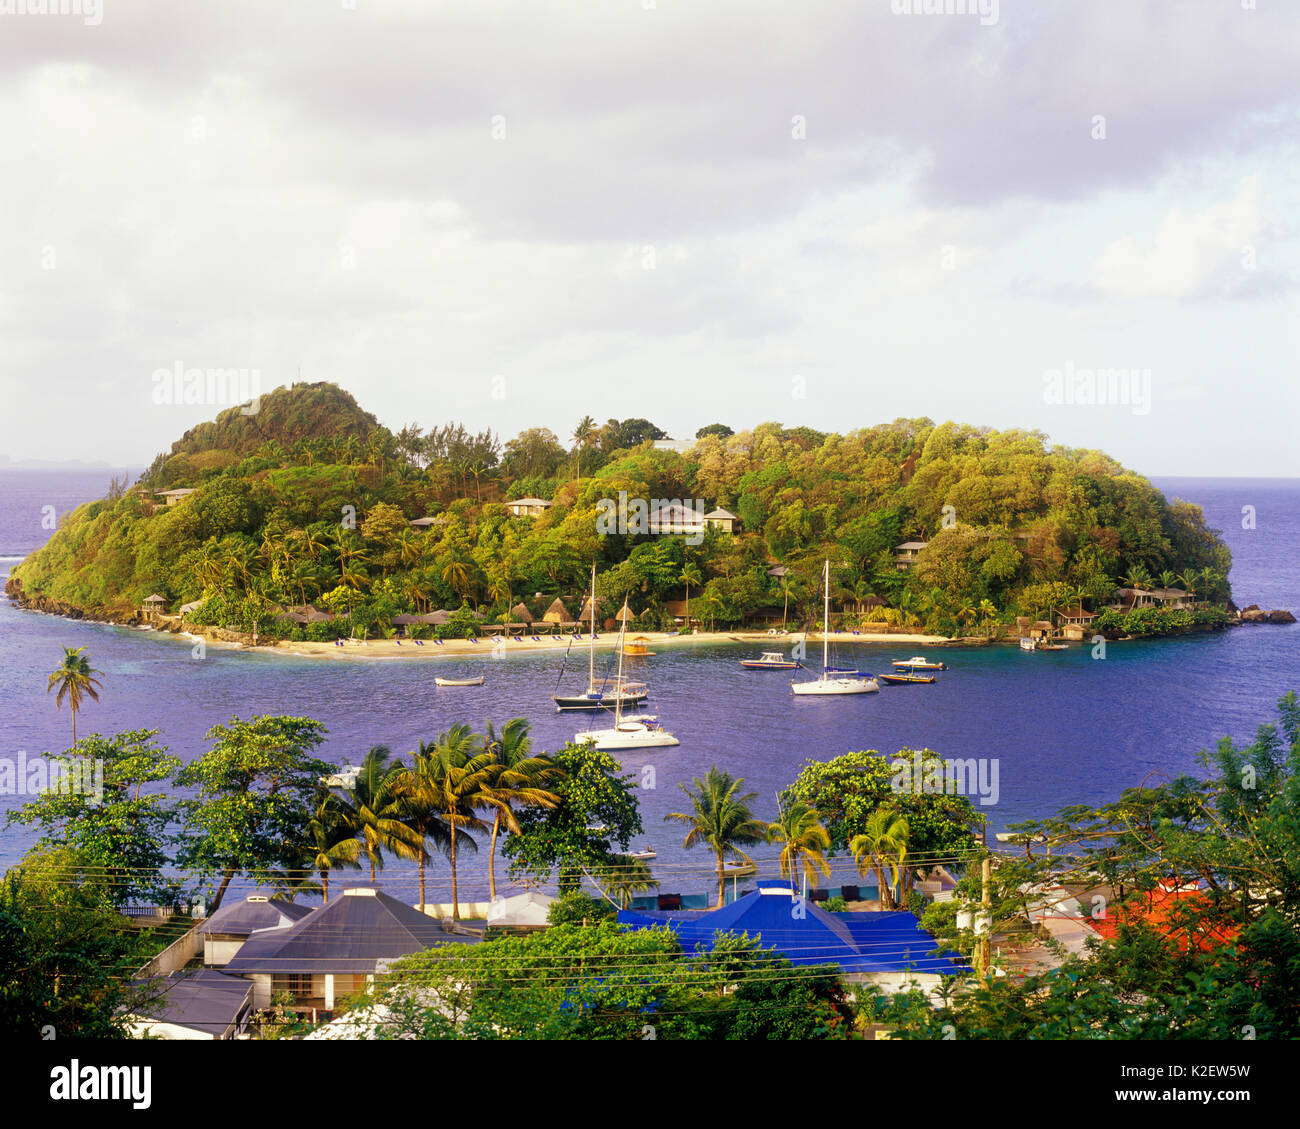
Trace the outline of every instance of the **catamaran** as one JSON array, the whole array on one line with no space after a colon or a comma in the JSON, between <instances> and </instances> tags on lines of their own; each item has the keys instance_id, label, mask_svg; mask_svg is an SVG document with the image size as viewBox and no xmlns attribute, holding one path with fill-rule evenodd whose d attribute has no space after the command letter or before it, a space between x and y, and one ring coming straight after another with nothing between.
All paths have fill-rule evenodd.
<instances>
[{"instance_id":1,"label":"catamaran","mask_svg":"<svg viewBox=\"0 0 1300 1129\"><path fill-rule=\"evenodd\" d=\"M593 564L590 599L589 677L587 691L574 695L553 694L553 699L558 711L614 709L621 706L635 708L648 697L648 686L643 682L624 682L621 677L612 685L606 680L598 683L594 676L594 646L596 635L595 578L596 570ZM562 666L556 689L565 674ZM567 665L567 651L564 659Z\"/></svg>"},{"instance_id":2,"label":"catamaran","mask_svg":"<svg viewBox=\"0 0 1300 1129\"><path fill-rule=\"evenodd\" d=\"M850 676L832 670L829 665L829 559L824 565L824 579L823 668L823 673L815 681L791 683L792 692L797 695L835 695L858 694L879 691L879 682L868 674L864 677Z\"/></svg>"},{"instance_id":3,"label":"catamaran","mask_svg":"<svg viewBox=\"0 0 1300 1129\"><path fill-rule=\"evenodd\" d=\"M578 745L588 741L601 751L636 750L680 745L680 741L658 723L657 716L644 715L635 720L625 720L622 715L622 703L616 699L614 725L611 729L595 729L576 733L574 739ZM616 684L622 686L623 638L626 632L627 615L622 615L617 649L618 653L618 670ZM625 601L624 612L628 609Z\"/></svg>"}]
</instances>

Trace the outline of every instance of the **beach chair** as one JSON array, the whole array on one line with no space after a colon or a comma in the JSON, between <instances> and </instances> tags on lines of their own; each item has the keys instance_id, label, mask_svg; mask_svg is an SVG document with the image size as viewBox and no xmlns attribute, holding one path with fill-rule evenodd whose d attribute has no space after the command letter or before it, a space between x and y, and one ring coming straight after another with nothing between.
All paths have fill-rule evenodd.
<instances>
[{"instance_id":1,"label":"beach chair","mask_svg":"<svg viewBox=\"0 0 1300 1129\"><path fill-rule=\"evenodd\" d=\"M396 644L399 646L403 643L400 639L395 639Z\"/></svg>"},{"instance_id":2,"label":"beach chair","mask_svg":"<svg viewBox=\"0 0 1300 1129\"><path fill-rule=\"evenodd\" d=\"M522 637L518 635L511 637L517 642L522 642L524 641Z\"/></svg>"},{"instance_id":3,"label":"beach chair","mask_svg":"<svg viewBox=\"0 0 1300 1129\"><path fill-rule=\"evenodd\" d=\"M436 638L432 641L437 645L443 645L443 640Z\"/></svg>"},{"instance_id":4,"label":"beach chair","mask_svg":"<svg viewBox=\"0 0 1300 1129\"><path fill-rule=\"evenodd\" d=\"M540 636L533 634L530 638L535 642L542 642Z\"/></svg>"}]
</instances>

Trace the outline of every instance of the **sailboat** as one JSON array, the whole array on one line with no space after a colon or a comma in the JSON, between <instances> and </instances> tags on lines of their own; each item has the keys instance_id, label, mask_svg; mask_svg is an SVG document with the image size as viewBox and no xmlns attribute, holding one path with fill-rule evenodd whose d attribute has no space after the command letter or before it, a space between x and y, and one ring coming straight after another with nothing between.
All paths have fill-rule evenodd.
<instances>
[{"instance_id":1,"label":"sailboat","mask_svg":"<svg viewBox=\"0 0 1300 1129\"><path fill-rule=\"evenodd\" d=\"M823 672L817 680L806 682L791 682L792 692L797 695L835 695L858 694L879 691L879 685L875 677L832 676L837 673L829 669L829 559L824 566L825 582L823 636Z\"/></svg>"},{"instance_id":2,"label":"sailboat","mask_svg":"<svg viewBox=\"0 0 1300 1129\"><path fill-rule=\"evenodd\" d=\"M646 715L634 720L623 719L621 700L616 699L614 725L612 729L596 729L575 733L574 742L578 744L589 742L601 751L636 750L680 745L680 741L672 734L659 725L657 717ZM622 686L623 645L628 616L620 615L621 623L617 646L618 656L618 669L616 685ZM624 612L628 609L625 601Z\"/></svg>"},{"instance_id":3,"label":"sailboat","mask_svg":"<svg viewBox=\"0 0 1300 1129\"><path fill-rule=\"evenodd\" d=\"M609 685L607 679L598 684L594 676L594 646L596 634L595 575L597 571L593 563L590 598L589 678L586 691L575 695L552 695L558 711L614 709L618 706L636 707L648 697L648 688L644 682L623 682L621 675L613 686ZM556 689L564 674L563 665Z\"/></svg>"}]
</instances>

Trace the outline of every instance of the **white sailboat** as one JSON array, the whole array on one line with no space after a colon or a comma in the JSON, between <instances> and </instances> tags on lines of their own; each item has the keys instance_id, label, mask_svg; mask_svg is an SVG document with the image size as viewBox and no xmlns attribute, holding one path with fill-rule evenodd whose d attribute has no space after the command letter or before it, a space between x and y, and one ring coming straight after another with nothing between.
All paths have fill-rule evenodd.
<instances>
[{"instance_id":1,"label":"white sailboat","mask_svg":"<svg viewBox=\"0 0 1300 1129\"><path fill-rule=\"evenodd\" d=\"M879 683L875 678L833 677L827 668L829 664L829 631L829 559L824 566L825 583L823 637L823 672L817 680L806 682L791 682L792 692L797 695L842 695L875 692L879 691Z\"/></svg>"},{"instance_id":2,"label":"white sailboat","mask_svg":"<svg viewBox=\"0 0 1300 1129\"><path fill-rule=\"evenodd\" d=\"M657 717L645 714L634 720L622 718L622 698L616 700L614 726L607 729L594 729L575 733L574 743L592 742L599 751L611 751L645 749L680 745L680 741L658 723ZM622 686L623 646L628 616L622 616L618 644L618 670L616 685ZM628 607L625 600L624 611Z\"/></svg>"},{"instance_id":3,"label":"white sailboat","mask_svg":"<svg viewBox=\"0 0 1300 1129\"><path fill-rule=\"evenodd\" d=\"M620 705L637 706L648 697L648 688L644 682L623 682L621 673L614 686L596 682L594 671L594 645L596 637L596 591L595 587L596 569L594 563L592 569L591 592L589 599L590 617L588 685L586 691L575 695L564 695L557 692L552 697L558 711L615 709ZM565 675L562 667L560 679Z\"/></svg>"}]
</instances>

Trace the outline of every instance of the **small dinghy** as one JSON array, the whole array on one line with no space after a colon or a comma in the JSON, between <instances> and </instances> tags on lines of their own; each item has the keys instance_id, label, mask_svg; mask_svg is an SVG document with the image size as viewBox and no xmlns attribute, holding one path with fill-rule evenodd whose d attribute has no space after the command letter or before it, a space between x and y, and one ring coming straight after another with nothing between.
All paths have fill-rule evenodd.
<instances>
[{"instance_id":1,"label":"small dinghy","mask_svg":"<svg viewBox=\"0 0 1300 1129\"><path fill-rule=\"evenodd\" d=\"M485 677L481 676L466 678L448 678L436 677L435 680L436 685L442 687L458 687L482 685Z\"/></svg>"}]
</instances>

